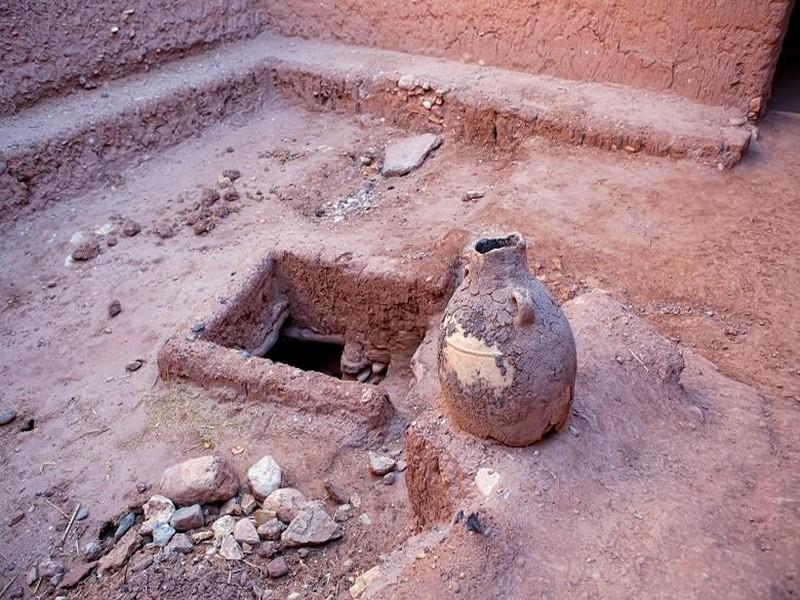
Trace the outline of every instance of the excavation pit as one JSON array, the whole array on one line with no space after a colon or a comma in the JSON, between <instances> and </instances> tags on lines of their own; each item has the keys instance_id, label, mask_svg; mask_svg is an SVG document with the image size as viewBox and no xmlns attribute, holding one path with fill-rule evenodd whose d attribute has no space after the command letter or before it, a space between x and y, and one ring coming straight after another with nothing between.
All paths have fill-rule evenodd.
<instances>
[{"instance_id":1,"label":"excavation pit","mask_svg":"<svg viewBox=\"0 0 800 600\"><path fill-rule=\"evenodd\" d=\"M440 312L452 292L457 252L440 253L410 261L397 261L383 257L355 258L350 252L308 256L295 252L284 251L272 253L230 284L230 288L197 309L191 318L164 344L158 359L160 376L165 380L185 380L205 388L227 390L225 395L278 404L316 414L342 414L373 429L384 426L395 410L391 400L404 398L410 382L409 362L428 329L430 318Z\"/></svg>"}]
</instances>

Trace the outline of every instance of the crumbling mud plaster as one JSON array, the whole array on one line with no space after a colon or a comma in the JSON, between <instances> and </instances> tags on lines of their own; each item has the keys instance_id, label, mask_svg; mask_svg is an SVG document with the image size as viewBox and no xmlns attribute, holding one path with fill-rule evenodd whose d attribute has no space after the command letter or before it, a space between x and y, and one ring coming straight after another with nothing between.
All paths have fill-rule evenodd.
<instances>
[{"instance_id":1,"label":"crumbling mud plaster","mask_svg":"<svg viewBox=\"0 0 800 600\"><path fill-rule=\"evenodd\" d=\"M41 0L9 0L0 4L0 115L7 115L44 97L61 93L71 88L93 87L105 80L145 69L186 52L219 42L253 36L261 30L264 22L262 9L252 0L206 0L191 2L170 2L166 0L139 0L132 2L121 0L67 0L60 2Z\"/></svg>"},{"instance_id":2,"label":"crumbling mud plaster","mask_svg":"<svg viewBox=\"0 0 800 600\"><path fill-rule=\"evenodd\" d=\"M423 0L408 2L341 0L294 0L290 2L264 0L269 26L284 34L337 39L346 42L444 57L579 80L616 83L662 91L670 91L706 104L732 106L747 110L752 98L768 96L780 46L794 0L511 0L491 3L480 0Z\"/></svg>"}]
</instances>

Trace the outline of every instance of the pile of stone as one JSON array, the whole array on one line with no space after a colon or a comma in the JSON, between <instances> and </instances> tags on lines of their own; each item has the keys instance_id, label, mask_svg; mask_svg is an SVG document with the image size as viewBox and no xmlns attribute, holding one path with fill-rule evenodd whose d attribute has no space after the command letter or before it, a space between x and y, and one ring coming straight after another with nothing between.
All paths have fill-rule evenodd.
<instances>
[{"instance_id":1,"label":"pile of stone","mask_svg":"<svg viewBox=\"0 0 800 600\"><path fill-rule=\"evenodd\" d=\"M96 566L99 577L113 573L126 565L141 547L157 549L138 561L130 561L133 570L144 568L157 559L189 553L199 546L205 547L205 554L218 556L229 561L240 561L252 554L270 560L266 569L270 577L281 577L289 573L288 564L281 554L287 550L325 544L342 537L341 517L335 519L328 514L322 502L309 500L297 489L284 486L284 472L272 456L265 456L248 469L246 485L240 487L240 478L231 464L220 456L203 456L173 466L164 471L159 487L160 494L152 496L142 507L142 514L131 513L120 521L116 528L113 545L105 549L97 542L88 545L84 550L85 559Z\"/></svg>"}]
</instances>

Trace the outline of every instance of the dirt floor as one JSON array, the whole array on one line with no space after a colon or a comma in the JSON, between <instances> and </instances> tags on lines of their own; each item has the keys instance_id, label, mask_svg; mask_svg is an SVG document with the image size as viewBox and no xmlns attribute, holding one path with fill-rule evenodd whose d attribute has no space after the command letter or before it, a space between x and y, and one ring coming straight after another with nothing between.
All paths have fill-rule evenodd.
<instances>
[{"instance_id":1,"label":"dirt floor","mask_svg":"<svg viewBox=\"0 0 800 600\"><path fill-rule=\"evenodd\" d=\"M343 252L416 260L455 227L480 232L521 231L528 239L530 265L560 302L593 288L605 289L662 333L717 365L723 374L756 388L762 396L760 429L768 432L776 470L798 472L797 430L791 426L800 407L799 327L795 312L800 300L800 186L800 117L784 113L768 114L760 126L760 138L743 164L725 173L689 162L570 148L535 140L511 154L446 142L421 169L406 177L387 180L358 158L372 149L379 155L388 140L405 135L367 117L356 119L301 112L290 106L271 105L258 115L232 119L120 173L114 186L96 189L86 180L86 193L2 225L0 232L0 337L0 407L18 411L17 421L0 429L0 580L22 588L27 567L50 554L76 560L78 546L90 541L104 521L120 514L137 495L137 484L155 485L164 467L210 450L227 455L242 470L268 452L285 464L290 480L312 497L323 498L326 479L339 480L361 496L374 525L348 524L345 541L290 560L293 576L276 584L264 584L257 568L245 565L235 568L187 559L173 568L164 565L90 585L77 596L105 598L196 597L200 593L223 598L252 598L252 583L273 588L277 598L296 591L306 598L335 596L351 584L353 574L366 569L416 531L402 481L388 487L371 478L364 465L366 448L402 449L403 438L396 430L382 438L338 422L219 398L194 388L159 383L155 359L162 344L198 303L220 292L234 274L280 242L341 248ZM212 231L198 236L186 222L202 186L214 186L222 169L240 169L240 198L215 217ZM85 263L64 264L76 231L91 231L119 217L135 219L144 229ZM800 565L800 544L788 534L749 552L768 552ZM60 543L68 515L79 501L91 514ZM746 437L715 449L718 460L739 456L749 444ZM797 597L797 573L788 573L773 597ZM669 441L666 429L658 441L677 457L690 457L696 449ZM697 502L723 502L724 482L711 482ZM570 597L596 597L589 580L577 577ZM779 491L800 518L797 487ZM591 515L599 527L621 510L610 503L603 513ZM113 299L121 300L122 313L111 319L106 308ZM464 202L465 191L485 190L483 198ZM137 358L145 361L141 369L129 373L124 366ZM351 575L341 569L348 556L356 562ZM33 431L20 431L20 423L34 418ZM173 238L157 234L168 226L175 228Z\"/></svg>"}]
</instances>

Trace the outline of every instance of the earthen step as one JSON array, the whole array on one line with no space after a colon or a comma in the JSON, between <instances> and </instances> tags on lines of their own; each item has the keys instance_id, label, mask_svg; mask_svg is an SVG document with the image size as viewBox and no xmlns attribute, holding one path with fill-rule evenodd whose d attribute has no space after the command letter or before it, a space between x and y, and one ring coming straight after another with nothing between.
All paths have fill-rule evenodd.
<instances>
[{"instance_id":1,"label":"earthen step","mask_svg":"<svg viewBox=\"0 0 800 600\"><path fill-rule=\"evenodd\" d=\"M48 100L0 121L0 155L8 170L0 176L8 183L11 177L26 184L15 197L7 192L0 196L0 218L13 214L19 205L54 200L105 182L123 165L196 134L232 112L260 107L270 98L281 97L311 109L332 110L347 114L370 113L400 127L444 133L448 137L511 148L533 135L624 152L641 152L660 156L687 157L727 169L740 162L750 141L749 127L729 124L739 116L733 110L701 105L680 98L620 86L583 83L389 51L265 35L208 53L176 61L152 72L114 81L103 87Z\"/></svg>"}]
</instances>

